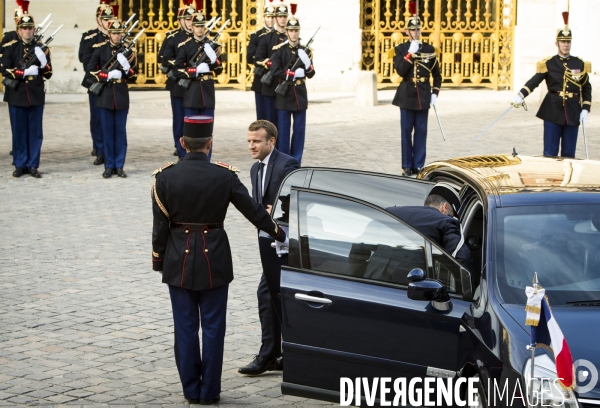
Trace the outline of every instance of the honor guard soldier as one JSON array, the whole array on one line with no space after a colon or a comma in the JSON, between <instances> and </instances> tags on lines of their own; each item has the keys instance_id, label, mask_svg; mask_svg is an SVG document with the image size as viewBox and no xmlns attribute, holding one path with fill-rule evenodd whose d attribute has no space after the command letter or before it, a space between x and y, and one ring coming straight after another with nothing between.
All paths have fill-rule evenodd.
<instances>
[{"instance_id":1,"label":"honor guard soldier","mask_svg":"<svg viewBox=\"0 0 600 408\"><path fill-rule=\"evenodd\" d=\"M306 119L306 112L308 105L306 82L306 78L311 78L316 74L309 55L311 51L307 48L300 45L300 21L293 16L287 23L286 28L288 43L273 47L275 51L271 57L273 76L278 79L274 83L281 84L287 81L285 93L278 87L276 91L276 105L278 116L278 127L279 137L278 150L283 153L288 154L301 163L305 139ZM293 129L290 148L290 129L293 118ZM291 4L292 15L295 15L295 4Z\"/></svg>"},{"instance_id":2,"label":"honor guard soldier","mask_svg":"<svg viewBox=\"0 0 600 408\"><path fill-rule=\"evenodd\" d=\"M26 14L24 8L24 14L17 20L17 33L19 38L6 43L3 48L2 63L2 76L16 81L15 88L5 86L5 99L8 103L11 114L14 121L15 143L13 154L15 169L12 176L19 177L27 172L36 179L42 177L38 170L43 138L42 120L45 101L45 86L44 81L52 76L49 48L37 43L34 36L35 25L33 16ZM27 61L23 60L27 56Z\"/></svg>"},{"instance_id":3,"label":"honor guard soldier","mask_svg":"<svg viewBox=\"0 0 600 408\"><path fill-rule=\"evenodd\" d=\"M153 270L162 272L162 282L168 284L174 321L174 354L185 398L191 403L206 405L217 403L220 399L228 287L233 278L233 269L231 251L224 223L230 202L258 229L267 233L277 241L288 245L285 231L277 225L261 204L252 198L236 174L237 169L222 163L211 164L208 157L212 142L213 118L204 116L185 117L183 136L181 144L187 151L185 158L175 165L171 163L154 172L156 176L151 192L153 213L152 262ZM202 329L202 349L199 343L200 324Z\"/></svg>"},{"instance_id":4,"label":"honor guard soldier","mask_svg":"<svg viewBox=\"0 0 600 408\"><path fill-rule=\"evenodd\" d=\"M255 100L257 120L266 119L266 117L262 93L262 86L261 79L264 72L264 67L256 65L255 57L261 37L262 37L269 33L273 28L275 13L275 8L271 3L264 8L264 22L265 26L250 35L250 38L247 50L247 63L250 64L255 65L254 74L251 90L255 92Z\"/></svg>"},{"instance_id":5,"label":"honor guard soldier","mask_svg":"<svg viewBox=\"0 0 600 408\"><path fill-rule=\"evenodd\" d=\"M191 4L193 0L184 0L184 7L178 9L178 19L180 28L167 33L158 55L158 61L161 67L161 71L166 75L175 67L178 45L184 42L192 36L192 17L196 13L196 9ZM185 115L183 101L185 89L179 85L177 80L168 77L166 83L166 89L170 91L170 96L172 112L172 126L175 149L174 155L178 156L180 159L184 157L186 153L180 144L179 140L183 135L183 124Z\"/></svg>"},{"instance_id":6,"label":"honor guard soldier","mask_svg":"<svg viewBox=\"0 0 600 408\"><path fill-rule=\"evenodd\" d=\"M223 68L217 54L220 50L215 51L211 45L211 41L205 36L206 21L203 13L199 10L192 19L193 36L179 44L175 66L177 70L177 78L191 80L189 87L184 93L183 104L186 116L200 115L214 117L215 103L215 95L214 76L221 74ZM197 66L193 60L198 53L207 55L203 61L197 61ZM212 151L208 154L210 159Z\"/></svg>"},{"instance_id":7,"label":"honor guard soldier","mask_svg":"<svg viewBox=\"0 0 600 408\"><path fill-rule=\"evenodd\" d=\"M402 77L402 81L398 87L392 104L400 107L402 162L403 174L408 176L421 171L425 163L426 155L427 128L430 105L435 105L440 90L442 79L440 69L434 49L430 44L420 42L421 30L420 18L416 14L416 3L411 1L409 5L411 16L406 23L406 32L410 40L395 47L394 67L398 75ZM429 82L433 77L433 88Z\"/></svg>"},{"instance_id":8,"label":"honor guard soldier","mask_svg":"<svg viewBox=\"0 0 600 408\"><path fill-rule=\"evenodd\" d=\"M537 72L525 85L520 91L515 100L514 104L522 104L524 98L528 96L541 82L545 80L548 90L538 111L536 116L544 121L544 141L543 156L558 156L560 146L561 157L575 157L579 123L584 125L591 107L592 95L592 88L588 78L591 71L591 63L585 62L580 58L570 55L572 32L568 25L568 12L563 12L565 27L557 30L556 43L558 50L557 54L537 63Z\"/></svg>"},{"instance_id":9,"label":"honor guard soldier","mask_svg":"<svg viewBox=\"0 0 600 408\"><path fill-rule=\"evenodd\" d=\"M268 72L271 68L272 64L271 58L274 52L273 47L277 46L287 41L287 36L285 30L289 12L288 5L281 3L275 8L275 18L274 29L269 33L260 37L259 44L255 56L255 63L265 68L266 72L263 76L269 76ZM261 90L263 97L263 104L266 117L265 119L277 125L278 121L275 93L275 88L278 82L272 78L270 84L264 83L265 79L261 78L262 86ZM278 148L279 140L278 138L276 147ZM273 78L272 72L269 77Z\"/></svg>"},{"instance_id":10,"label":"honor guard soldier","mask_svg":"<svg viewBox=\"0 0 600 408\"><path fill-rule=\"evenodd\" d=\"M109 0L102 0L102 4L99 5L96 10L96 28L83 33L80 43L79 50L79 60L83 64L84 76L81 85L88 90L88 97L90 113L90 131L93 145L92 156L97 156L93 163L95 165L103 165L105 161L103 143L104 144L99 109L96 105L96 97L93 93L89 92L89 88L95 81L92 74L87 69L94 50L94 45L103 44L108 40L108 23L115 18L112 7L108 4Z\"/></svg>"},{"instance_id":11,"label":"honor guard soldier","mask_svg":"<svg viewBox=\"0 0 600 408\"><path fill-rule=\"evenodd\" d=\"M88 68L95 81L105 83L104 87L96 100L96 105L99 109L100 119L104 141L105 170L102 176L109 179L113 173L122 178L127 176L123 169L126 157L127 145L126 123L129 107L129 94L127 80L135 77L136 56L133 49L127 56L119 51L122 45L123 25L120 20L116 19L110 21L108 25L109 40L105 42L94 45L94 51L89 63ZM110 69L115 61L119 61L116 69Z\"/></svg>"}]
</instances>

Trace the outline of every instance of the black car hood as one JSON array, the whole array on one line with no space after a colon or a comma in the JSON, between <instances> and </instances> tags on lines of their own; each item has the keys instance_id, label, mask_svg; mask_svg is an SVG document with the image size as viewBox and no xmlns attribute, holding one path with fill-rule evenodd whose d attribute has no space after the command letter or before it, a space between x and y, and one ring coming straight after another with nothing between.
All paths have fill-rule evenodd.
<instances>
[{"instance_id":1,"label":"black car hood","mask_svg":"<svg viewBox=\"0 0 600 408\"><path fill-rule=\"evenodd\" d=\"M600 370L600 307L572 306L552 306L552 312L565 337L573 358L574 362L581 359L591 362L599 372ZM503 307L511 316L526 332L530 333L530 327L525 326L526 314L524 305L514 305L504 304ZM582 398L600 399L600 378L593 390L584 394L578 395ZM553 355L549 354L553 360ZM579 373L579 368L575 373ZM582 384L586 385L588 381Z\"/></svg>"}]
</instances>

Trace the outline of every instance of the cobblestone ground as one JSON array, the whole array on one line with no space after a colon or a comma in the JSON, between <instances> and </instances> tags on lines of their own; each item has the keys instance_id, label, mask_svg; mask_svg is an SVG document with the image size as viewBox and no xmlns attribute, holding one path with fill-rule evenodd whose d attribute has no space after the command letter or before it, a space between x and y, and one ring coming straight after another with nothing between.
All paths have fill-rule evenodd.
<instances>
[{"instance_id":1,"label":"cobblestone ground","mask_svg":"<svg viewBox=\"0 0 600 408\"><path fill-rule=\"evenodd\" d=\"M174 159L167 92L133 92L128 124L127 179L101 179L102 168L92 165L86 97L82 95L50 95L44 117L44 141L41 165L42 179L12 177L9 124L5 103L0 118L0 406L36 405L185 406L172 354L172 321L167 289L157 273L151 271L151 204L149 195L152 170ZM390 104L394 91L379 91L380 105L368 108L354 107L352 94L314 94L308 113L308 130L303 165L353 168L397 174L401 172L398 109ZM238 375L237 369L251 361L259 347L260 335L255 292L261 274L254 228L233 208L225 221L233 249L235 279L230 288L221 406L313 406L329 404L280 395L281 372L250 378ZM432 111L429 121L428 161L463 155L512 152L514 146L520 154L542 154L542 122L534 117L538 106L531 100L529 111L513 110L477 142L469 146L470 140L508 107L514 93L479 90L444 91L437 106L448 140L444 143ZM249 171L252 161L245 146L246 126L254 119L253 94L234 91L218 91L213 159L237 166L244 184L249 185ZM587 125L590 158L600 158L600 120L593 112ZM584 156L582 135L576 154Z\"/></svg>"}]
</instances>

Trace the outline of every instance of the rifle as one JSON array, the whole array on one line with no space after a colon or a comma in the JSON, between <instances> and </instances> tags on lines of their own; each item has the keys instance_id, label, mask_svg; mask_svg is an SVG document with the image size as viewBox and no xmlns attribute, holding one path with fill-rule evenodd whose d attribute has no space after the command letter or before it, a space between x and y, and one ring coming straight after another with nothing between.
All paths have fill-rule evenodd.
<instances>
[{"instance_id":1,"label":"rifle","mask_svg":"<svg viewBox=\"0 0 600 408\"><path fill-rule=\"evenodd\" d=\"M168 67L161 64L160 69L163 74L167 74L168 78L174 81L177 80L176 72L172 67ZM217 24L221 19L221 17L215 20L214 16L207 24L208 28L206 33L204 34L206 35L210 34L211 31Z\"/></svg>"},{"instance_id":2,"label":"rifle","mask_svg":"<svg viewBox=\"0 0 600 408\"><path fill-rule=\"evenodd\" d=\"M290 79L288 74L286 72L286 79L282 82L275 88L275 92L283 96L285 95L289 86L292 81ZM298 56L295 60L293 59L290 63L291 66L288 70L294 71L299 68L299 66L302 61ZM308 49L312 43L317 33L321 28L320 26L312 37L308 42L304 48Z\"/></svg>"},{"instance_id":3,"label":"rifle","mask_svg":"<svg viewBox=\"0 0 600 408\"><path fill-rule=\"evenodd\" d=\"M263 83L267 85L271 85L273 78L273 74L271 70L270 69L267 73L262 76L261 81ZM285 44L289 42L289 40L287 40L281 44Z\"/></svg>"},{"instance_id":4,"label":"rifle","mask_svg":"<svg viewBox=\"0 0 600 408\"><path fill-rule=\"evenodd\" d=\"M25 70L33 65L38 61L37 55L35 53L35 48L39 46L43 53L48 49L48 44L52 42L54 38L57 33L64 25L59 26L47 39L45 43L40 43L46 30L47 30L51 23L50 22L38 35L38 37L34 37L34 44L28 51L21 60L19 64L21 69ZM11 89L16 89L19 83L17 79L5 78L1 81L5 86Z\"/></svg>"},{"instance_id":5,"label":"rifle","mask_svg":"<svg viewBox=\"0 0 600 408\"><path fill-rule=\"evenodd\" d=\"M201 46L192 57L190 61L190 67L197 67L201 63L206 60L207 56L204 46ZM215 50L221 45L216 42L220 35L222 31L226 28L230 21L229 18L223 25L220 30L216 33L212 40L207 40L213 50ZM189 89L191 83L191 79L187 78L182 78L177 83L185 89Z\"/></svg>"},{"instance_id":6,"label":"rifle","mask_svg":"<svg viewBox=\"0 0 600 408\"><path fill-rule=\"evenodd\" d=\"M51 12L41 23L39 23L34 33L34 37L35 36L39 35L40 32L44 26L44 25L48 20L51 16ZM52 22L51 21L48 25L48 26L51 25Z\"/></svg>"},{"instance_id":7,"label":"rifle","mask_svg":"<svg viewBox=\"0 0 600 408\"><path fill-rule=\"evenodd\" d=\"M127 46L124 44L124 37L121 41L120 47L114 54L110 60L106 62L102 68L103 71L111 71L117 69L121 66L117 59L117 55L121 53L121 54L125 55L129 53L139 38L143 33L146 29L142 29ZM93 95L99 96L102 92L107 82L96 82L88 89Z\"/></svg>"}]
</instances>

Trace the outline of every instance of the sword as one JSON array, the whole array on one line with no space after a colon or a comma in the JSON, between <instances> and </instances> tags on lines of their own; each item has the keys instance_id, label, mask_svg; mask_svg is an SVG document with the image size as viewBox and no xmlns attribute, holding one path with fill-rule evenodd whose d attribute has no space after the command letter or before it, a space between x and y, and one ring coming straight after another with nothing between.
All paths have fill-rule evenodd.
<instances>
[{"instance_id":1,"label":"sword","mask_svg":"<svg viewBox=\"0 0 600 408\"><path fill-rule=\"evenodd\" d=\"M522 104L515 104L511 103L511 106L481 132L471 141L467 147L469 147L475 142L492 127L501 119L507 114L514 108L518 108L519 106L523 106L524 109L527 110L527 107L524 101Z\"/></svg>"},{"instance_id":2,"label":"sword","mask_svg":"<svg viewBox=\"0 0 600 408\"><path fill-rule=\"evenodd\" d=\"M586 133L585 126L585 122L580 122L582 123L582 127L584 139L585 151L586 155L586 159L589 159L588 154L588 149Z\"/></svg>"},{"instance_id":3,"label":"sword","mask_svg":"<svg viewBox=\"0 0 600 408\"><path fill-rule=\"evenodd\" d=\"M433 106L436 117L437 120L441 131L442 137L443 135L443 140L446 141L445 135L439 118L436 107L434 104Z\"/></svg>"}]
</instances>

